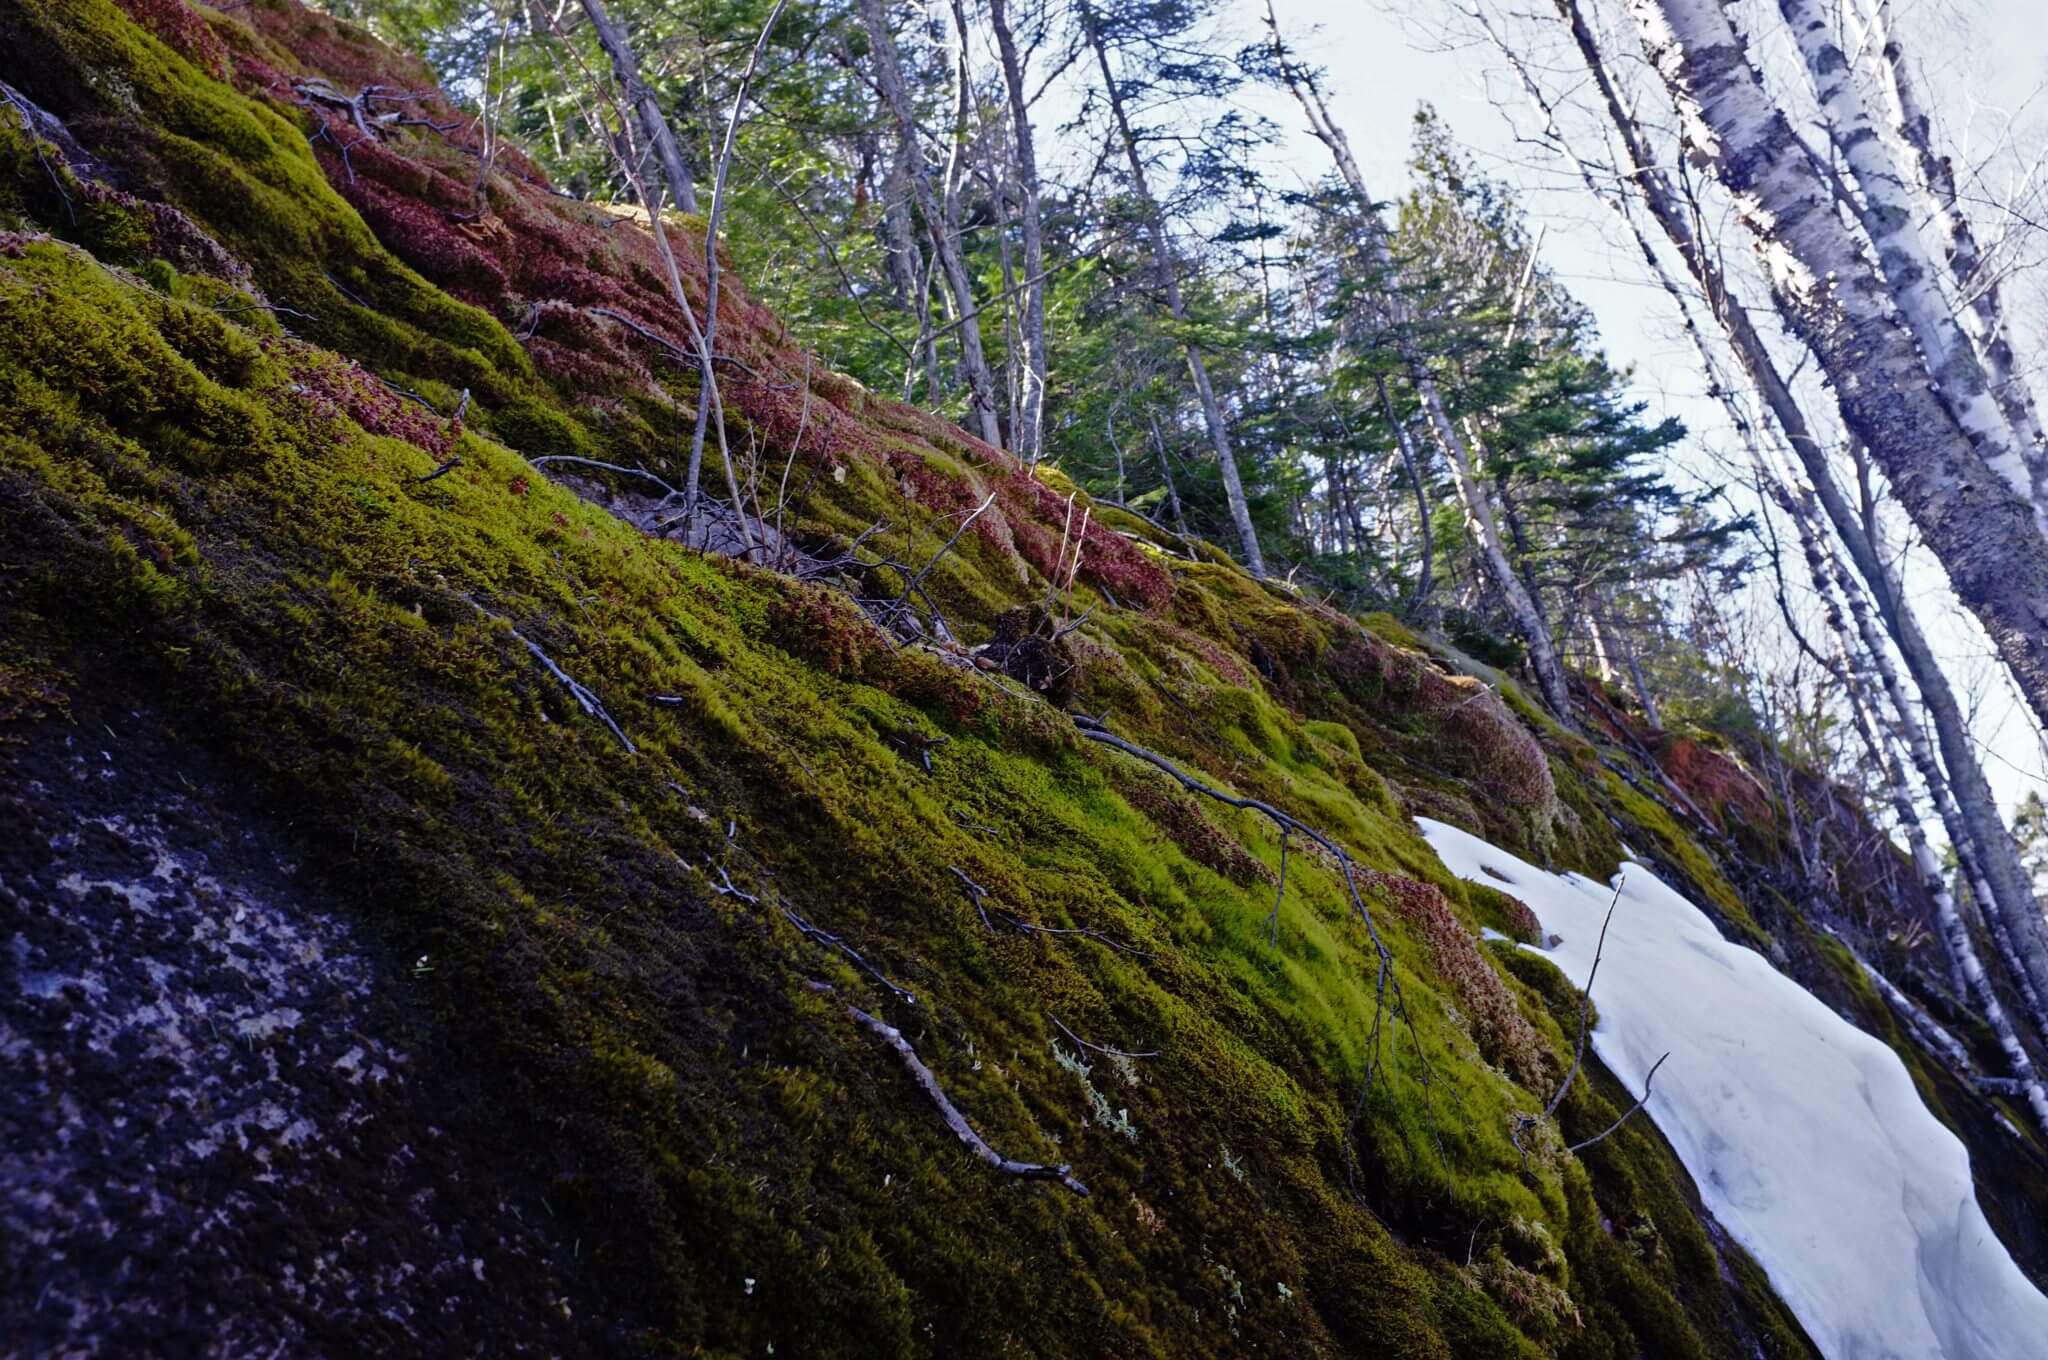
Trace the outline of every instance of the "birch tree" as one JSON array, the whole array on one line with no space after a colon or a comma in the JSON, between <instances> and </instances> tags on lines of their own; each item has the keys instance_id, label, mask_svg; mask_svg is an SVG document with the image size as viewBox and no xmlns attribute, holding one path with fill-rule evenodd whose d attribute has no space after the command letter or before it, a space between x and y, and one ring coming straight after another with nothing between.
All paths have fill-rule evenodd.
<instances>
[{"instance_id":1,"label":"birch tree","mask_svg":"<svg viewBox=\"0 0 2048 1360\"><path fill-rule=\"evenodd\" d=\"M1044 297L1045 261L1040 204L1041 188L1025 70L1009 15L1008 0L989 0L989 15L998 50L1008 105L1015 176L1020 198L1019 219L1024 275L1017 304L1024 341L1022 389L1016 396L1017 419L1012 432L1012 451L1029 464L1043 456L1042 430L1047 376L1047 354Z\"/></svg>"},{"instance_id":2,"label":"birch tree","mask_svg":"<svg viewBox=\"0 0 2048 1360\"><path fill-rule=\"evenodd\" d=\"M1726 186L1754 239L1777 308L1831 381L1845 425L1870 451L1967 607L1977 615L2036 715L2048 722L2048 544L2036 524L2033 509L1991 466L1939 400L1910 332L1899 323L1883 285L1788 121L1766 94L1726 13L1716 0L1630 0L1645 52L1677 106L1689 153ZM2048 942L2042 942L2038 981L2048 980ZM2042 932L2038 917L2024 924L2038 942Z\"/></svg>"},{"instance_id":3,"label":"birch tree","mask_svg":"<svg viewBox=\"0 0 2048 1360\"><path fill-rule=\"evenodd\" d=\"M2038 995L2048 974L2048 943L2041 940L2040 917L1956 697L1911 611L1865 531L1863 519L1841 490L1820 437L1726 273L1718 251L1696 229L1705 216L1674 186L1621 93L1578 0L1553 0L1554 9L1584 62L1621 152L1617 183L1630 189L1681 258L1748 381L1779 428L1830 524L1872 597L1934 725L1942 760L1924 765L1953 792L1951 837L1959 847L1977 847L1982 879L1988 884L1980 903L2014 945L2008 952L2014 970ZM1851 404L1882 407L1884 394L1872 395L1856 364L1855 344L1836 329L1848 323L1828 310L1827 293L1794 263L1779 260L1773 289L1781 304L1806 280L1806 328L1835 337L1835 389L1845 423L1855 432ZM1998 525L2024 545L2038 537L2025 510L1980 464L1970 487L2005 504L2007 513ZM1971 543L1966 498L1951 487L1945 525L1979 576L1997 576L1997 564ZM1881 316L1870 322L1878 335L1902 342L1908 357L1892 354L1892 382L1909 384L1895 399L1912 400L1911 340ZM1511 46L1487 29L1521 77L1550 129L1556 129L1551 110ZM1920 410L1921 423L1967 448L1967 441L1943 412ZM1584 162L1575 162L1588 186L1630 221L1616 192L1600 189ZM1773 113L1781 156L1803 155L1782 118ZM1652 272L1663 275L1656 251L1638 231L1634 239ZM1950 567L1951 582L1982 619L1986 611ZM1724 49L1712 59L1723 69L1731 58L1753 80L1740 51ZM1689 306L1675 283L1661 279L1683 319ZM1897 439L1899 428L1866 420L1862 427ZM1915 451L1909 444L1890 466L1911 466ZM1704 341L1692 330L1704 366L1714 370ZM1711 127L1698 127L1710 148L1722 145ZM2003 602L2030 618L2023 596ZM1752 195L1744 212L1769 216ZM1569 142L1559 134L1552 143L1569 154ZM1830 216L1807 203L1807 216ZM1854 254L1853 240L1834 243ZM1810 228L1825 236L1826 222Z\"/></svg>"},{"instance_id":4,"label":"birch tree","mask_svg":"<svg viewBox=\"0 0 2048 1360\"><path fill-rule=\"evenodd\" d=\"M1915 201L1911 178L1878 131L1876 118L1853 79L1854 69L1816 0L1778 0L1778 6L1809 74L1830 139L1862 197L1859 219L1876 254L1884 288L1919 346L1932 390L1993 471L2034 508L2036 523L2048 533L2048 465L2038 444L2024 444L1993 395L1978 357L1939 283L1943 272L1926 251L1918 227L1923 205Z\"/></svg>"}]
</instances>

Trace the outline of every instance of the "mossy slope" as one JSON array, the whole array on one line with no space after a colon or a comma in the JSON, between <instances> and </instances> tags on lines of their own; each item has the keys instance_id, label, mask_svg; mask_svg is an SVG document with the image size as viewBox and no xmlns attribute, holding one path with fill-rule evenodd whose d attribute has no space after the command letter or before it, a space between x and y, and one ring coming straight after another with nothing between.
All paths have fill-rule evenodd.
<instances>
[{"instance_id":1,"label":"mossy slope","mask_svg":"<svg viewBox=\"0 0 2048 1360\"><path fill-rule=\"evenodd\" d=\"M1194 799L1142 764L1086 741L1045 697L993 681L951 650L884 636L847 597L904 588L887 566L810 584L646 535L528 461L560 452L668 473L695 391L646 232L550 192L516 157L482 180L463 134L352 123L303 89L421 88L425 75L346 27L280 0L225 14L159 0L27 0L0 15L0 75L73 137L0 108L0 714L22 740L115 694L144 693L178 740L214 748L272 802L302 854L384 950L420 1033L464 1075L473 1137L516 1151L553 1222L588 1349L681 1354L955 1354L1800 1355L1806 1346L1751 1265L1702 1226L1684 1173L1647 1123L1574 1160L1549 1143L1526 1163L1507 1137L1514 1113L1539 1108L1565 1059L1572 992L1540 959L1474 948L1478 923L1516 925L1515 904L1448 879L1407 815L1446 814L1527 855L1604 873L1648 814L1571 739L1468 678L1118 513L1086 503L953 428L820 370L734 285L720 308L732 446L794 490L783 531L819 561L880 520L889 555L922 563L985 495L996 504L926 582L956 634L979 641L1008 608L1041 601L1078 540L1075 706L1203 776L1318 825L1372 870L1368 901L1393 951L1407 1022L1385 1026L1373 1086L1374 957L1334 865L1293 843L1273 932L1283 846L1259 818ZM984 1136L1008 1157L1070 1164L1091 1194L1004 1177L966 1155L890 1051L848 1017L849 1002L896 1023ZM1562 1111L1566 1138L1609 1122L1626 1094L1592 1082ZM1670 853L1721 877L1688 832L1660 823ZM702 236L669 224L694 299ZM615 731L556 681L537 653L589 688ZM1126 1061L1083 1050L1062 1030L1157 1056ZM988 926L954 870L988 892Z\"/></svg>"}]
</instances>

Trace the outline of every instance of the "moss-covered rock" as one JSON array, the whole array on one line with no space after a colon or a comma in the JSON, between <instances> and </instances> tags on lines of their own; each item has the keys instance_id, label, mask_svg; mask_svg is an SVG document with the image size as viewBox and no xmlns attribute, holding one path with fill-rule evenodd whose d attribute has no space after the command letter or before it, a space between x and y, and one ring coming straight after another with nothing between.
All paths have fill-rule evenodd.
<instances>
[{"instance_id":1,"label":"moss-covered rock","mask_svg":"<svg viewBox=\"0 0 2048 1360\"><path fill-rule=\"evenodd\" d=\"M1803 1345L1757 1275L1702 1225L1684 1171L1643 1121L1584 1158L1521 1155L1509 1131L1548 1097L1576 1025L1569 982L1475 941L1482 923L1526 939L1526 907L1448 878L1407 814L1447 806L1512 850L1605 873L1624 839L1656 842L1732 922L1763 931L1697 839L1524 705L1510 677L1467 675L1384 618L1369 628L1115 515L936 419L820 370L738 285L723 290L720 339L741 362L723 391L739 478L789 476L780 540L819 568L809 581L652 535L549 478L555 454L672 478L664 411L696 394L648 231L550 193L515 155L489 178L481 217L448 196L475 174L461 136L394 124L366 137L315 90L423 89L424 73L344 24L277 0L226 13L96 0L27 0L0 13L0 72L48 122L0 109L0 739L45 753L75 717L145 696L158 747L191 747L243 792L233 815L289 853L395 1003L370 1018L434 1058L436 1127L489 1153L559 1353L824 1354L1738 1355ZM1205 799L1075 729L1069 704L1217 788L1285 810L1346 848L1388 972L1337 861L1248 808ZM1021 1161L1066 1164L1091 1193L999 1174L951 1137L930 1097L849 1006L893 1023L988 1144ZM506 1315L391 1321L389 1346L506 1350L538 1343ZM259 1270L287 1223L238 1215L226 1172L177 1189L222 1203L235 1259ZM1605 1081L1582 1083L1560 1114L1570 1136L1627 1104ZM922 638L883 631L851 596L916 599ZM690 297L701 298L702 223L666 221ZM341 1220L374 1225L377 1180L334 1178Z\"/></svg>"}]
</instances>

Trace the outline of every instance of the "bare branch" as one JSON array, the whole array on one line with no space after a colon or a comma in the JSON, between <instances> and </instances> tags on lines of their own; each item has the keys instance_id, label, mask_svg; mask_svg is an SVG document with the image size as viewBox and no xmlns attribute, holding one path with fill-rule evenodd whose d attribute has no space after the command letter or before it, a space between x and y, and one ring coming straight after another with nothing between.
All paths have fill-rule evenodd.
<instances>
[{"instance_id":1,"label":"bare branch","mask_svg":"<svg viewBox=\"0 0 2048 1360\"><path fill-rule=\"evenodd\" d=\"M848 1005L848 1013L857 1022L878 1036L895 1049L914 1078L938 1108L947 1125L961 1142L977 1157L1004 1174L1028 1179L1057 1181L1076 1194L1087 1196L1091 1191L1072 1175L1068 1165L1053 1166L1015 1161L1001 1156L978 1134L963 1114L946 1095L931 1072L899 1030L854 1006Z\"/></svg>"}]
</instances>

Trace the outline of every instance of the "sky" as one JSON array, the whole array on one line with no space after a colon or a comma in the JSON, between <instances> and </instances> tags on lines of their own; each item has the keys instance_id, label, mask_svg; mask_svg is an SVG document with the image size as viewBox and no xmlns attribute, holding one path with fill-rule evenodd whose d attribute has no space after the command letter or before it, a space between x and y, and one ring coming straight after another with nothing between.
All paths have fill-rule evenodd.
<instances>
[{"instance_id":1,"label":"sky","mask_svg":"<svg viewBox=\"0 0 2048 1360\"><path fill-rule=\"evenodd\" d=\"M1409 120L1419 103L1432 102L1484 170L1520 187L1533 224L1546 225L1542 261L1595 313L1610 357L1632 368L1635 394L1651 404L1650 415L1677 414L1703 440L1728 445L1726 416L1707 396L1699 365L1664 296L1650 279L1604 208L1582 189L1567 165L1518 137L1496 102L1527 121L1521 89L1488 46L1449 48L1432 31L1443 0L1273 0L1283 32L1298 55L1322 67L1331 102L1376 197L1394 198L1406 188ZM2018 125L2020 139L2037 146L2048 131L2048 0L1894 0L1895 11L1922 72L1923 92L1971 154L1996 143L2007 127ZM1937 570L1921 555L1908 558L1907 586L1967 708L1975 704L1974 725L1992 784L2007 807L2031 789L2048 796L2048 766L2028 715L1986 656L1988 645L1949 596ZM1246 100L1285 130L1279 172L1307 182L1328 172L1328 153L1305 131L1300 114L1282 92ZM2048 285L2025 280L2013 303L2048 318ZM1724 480L1697 450L1686 459L1696 484ZM1248 32L1257 0L1241 0Z\"/></svg>"}]
</instances>

